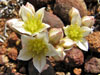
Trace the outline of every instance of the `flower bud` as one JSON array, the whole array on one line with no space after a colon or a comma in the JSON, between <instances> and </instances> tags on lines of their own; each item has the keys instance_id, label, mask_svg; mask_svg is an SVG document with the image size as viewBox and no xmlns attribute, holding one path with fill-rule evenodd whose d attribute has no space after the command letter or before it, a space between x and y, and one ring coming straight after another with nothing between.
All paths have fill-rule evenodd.
<instances>
[{"instance_id":1,"label":"flower bud","mask_svg":"<svg viewBox=\"0 0 100 75\"><path fill-rule=\"evenodd\" d=\"M84 16L82 19L82 24L83 26L87 26L90 27L94 25L95 21L94 16Z\"/></svg>"},{"instance_id":2,"label":"flower bud","mask_svg":"<svg viewBox=\"0 0 100 75\"><path fill-rule=\"evenodd\" d=\"M76 24L81 25L81 17L79 12L78 9L77 9L73 7L72 8L69 12L69 16L71 23L72 24Z\"/></svg>"},{"instance_id":3,"label":"flower bud","mask_svg":"<svg viewBox=\"0 0 100 75\"><path fill-rule=\"evenodd\" d=\"M35 13L35 9L33 5L28 2L27 2L25 6L30 9L33 13Z\"/></svg>"},{"instance_id":4,"label":"flower bud","mask_svg":"<svg viewBox=\"0 0 100 75\"><path fill-rule=\"evenodd\" d=\"M69 12L69 15L72 20L72 17L76 16L80 16L78 9L77 9L73 7L72 8Z\"/></svg>"},{"instance_id":5,"label":"flower bud","mask_svg":"<svg viewBox=\"0 0 100 75\"><path fill-rule=\"evenodd\" d=\"M57 45L56 50L58 54L59 55L53 56L56 61L63 61L66 54L65 53L63 50L63 47L59 46L58 47Z\"/></svg>"},{"instance_id":6,"label":"flower bud","mask_svg":"<svg viewBox=\"0 0 100 75\"><path fill-rule=\"evenodd\" d=\"M58 44L60 39L63 38L63 32L61 28L52 28L51 30L50 28L49 35L50 43L54 44L52 45Z\"/></svg>"},{"instance_id":7,"label":"flower bud","mask_svg":"<svg viewBox=\"0 0 100 75\"><path fill-rule=\"evenodd\" d=\"M70 49L73 45L74 44L76 43L70 39L66 37L60 40L60 42L61 46L64 47L65 50Z\"/></svg>"}]
</instances>

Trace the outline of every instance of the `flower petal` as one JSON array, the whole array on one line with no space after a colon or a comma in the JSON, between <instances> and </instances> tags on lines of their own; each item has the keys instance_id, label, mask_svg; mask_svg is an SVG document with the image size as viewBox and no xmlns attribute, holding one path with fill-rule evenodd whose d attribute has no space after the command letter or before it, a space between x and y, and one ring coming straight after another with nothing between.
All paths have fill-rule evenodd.
<instances>
[{"instance_id":1,"label":"flower petal","mask_svg":"<svg viewBox=\"0 0 100 75\"><path fill-rule=\"evenodd\" d=\"M25 6L31 10L34 15L35 13L35 9L33 5L31 3L27 2Z\"/></svg>"},{"instance_id":2,"label":"flower petal","mask_svg":"<svg viewBox=\"0 0 100 75\"><path fill-rule=\"evenodd\" d=\"M89 35L89 34L93 32L93 29L85 26L81 27L82 29L82 30L86 31L83 33L83 35L84 37Z\"/></svg>"},{"instance_id":3,"label":"flower petal","mask_svg":"<svg viewBox=\"0 0 100 75\"><path fill-rule=\"evenodd\" d=\"M58 54L54 56L53 56L56 61L60 61L64 60L65 55L66 55L64 51L64 48L60 46L57 46L56 50Z\"/></svg>"},{"instance_id":4,"label":"flower petal","mask_svg":"<svg viewBox=\"0 0 100 75\"><path fill-rule=\"evenodd\" d=\"M76 24L81 25L81 17L79 12L78 9L77 9L73 7L69 12L69 16L71 20L71 24Z\"/></svg>"},{"instance_id":5,"label":"flower petal","mask_svg":"<svg viewBox=\"0 0 100 75\"><path fill-rule=\"evenodd\" d=\"M44 16L45 7L40 8L37 12L36 11L35 17L39 17L41 20L41 22Z\"/></svg>"},{"instance_id":6,"label":"flower petal","mask_svg":"<svg viewBox=\"0 0 100 75\"><path fill-rule=\"evenodd\" d=\"M72 40L66 37L62 39L61 38L60 42L64 48L70 47L74 44L76 43Z\"/></svg>"},{"instance_id":7,"label":"flower petal","mask_svg":"<svg viewBox=\"0 0 100 75\"><path fill-rule=\"evenodd\" d=\"M74 16L73 18L72 16L71 23L72 25L76 24L81 26L81 17L79 16Z\"/></svg>"},{"instance_id":8,"label":"flower petal","mask_svg":"<svg viewBox=\"0 0 100 75\"><path fill-rule=\"evenodd\" d=\"M69 17L71 18L77 15L80 15L79 10L73 7L72 6L72 10L71 8L69 12Z\"/></svg>"},{"instance_id":9,"label":"flower petal","mask_svg":"<svg viewBox=\"0 0 100 75\"><path fill-rule=\"evenodd\" d=\"M48 44L48 51L46 55L47 56L54 56L58 54L56 51L56 49L52 46L54 45Z\"/></svg>"},{"instance_id":10,"label":"flower petal","mask_svg":"<svg viewBox=\"0 0 100 75\"><path fill-rule=\"evenodd\" d=\"M76 43L79 48L85 51L88 51L88 41L85 39L83 39L81 43L81 41L79 41Z\"/></svg>"},{"instance_id":11,"label":"flower petal","mask_svg":"<svg viewBox=\"0 0 100 75\"><path fill-rule=\"evenodd\" d=\"M33 58L33 63L35 67L39 72L40 74L42 72L46 64L46 57L45 56L41 56L41 57L40 61L37 55L36 57Z\"/></svg>"},{"instance_id":12,"label":"flower petal","mask_svg":"<svg viewBox=\"0 0 100 75\"><path fill-rule=\"evenodd\" d=\"M21 49L23 50L20 50L18 57L19 60L23 60L26 61L31 59L32 57L32 53L25 49Z\"/></svg>"},{"instance_id":13,"label":"flower petal","mask_svg":"<svg viewBox=\"0 0 100 75\"><path fill-rule=\"evenodd\" d=\"M41 23L45 26L44 27L41 31L42 31L50 27L50 25L45 23Z\"/></svg>"},{"instance_id":14,"label":"flower petal","mask_svg":"<svg viewBox=\"0 0 100 75\"><path fill-rule=\"evenodd\" d=\"M31 33L26 31L23 27L22 24L23 26L24 22L19 20L20 19L10 19L12 20L8 20L6 23L10 28L16 32L20 33L25 34L31 35Z\"/></svg>"},{"instance_id":15,"label":"flower petal","mask_svg":"<svg viewBox=\"0 0 100 75\"><path fill-rule=\"evenodd\" d=\"M27 48L28 41L32 39L35 39L31 36L22 35L21 37L22 45L23 48Z\"/></svg>"},{"instance_id":16,"label":"flower petal","mask_svg":"<svg viewBox=\"0 0 100 75\"><path fill-rule=\"evenodd\" d=\"M28 8L23 5L22 5L19 11L19 15L22 17L23 21L26 21L27 20L29 16L33 16L34 15L31 10L31 9Z\"/></svg>"},{"instance_id":17,"label":"flower petal","mask_svg":"<svg viewBox=\"0 0 100 75\"><path fill-rule=\"evenodd\" d=\"M38 38L43 38L46 43L50 42L49 41L48 33L46 32L42 32L38 34L37 37Z\"/></svg>"},{"instance_id":18,"label":"flower petal","mask_svg":"<svg viewBox=\"0 0 100 75\"><path fill-rule=\"evenodd\" d=\"M66 27L63 27L65 35L67 36L67 32L66 34L67 30L66 32L67 28L71 25L67 25Z\"/></svg>"}]
</instances>

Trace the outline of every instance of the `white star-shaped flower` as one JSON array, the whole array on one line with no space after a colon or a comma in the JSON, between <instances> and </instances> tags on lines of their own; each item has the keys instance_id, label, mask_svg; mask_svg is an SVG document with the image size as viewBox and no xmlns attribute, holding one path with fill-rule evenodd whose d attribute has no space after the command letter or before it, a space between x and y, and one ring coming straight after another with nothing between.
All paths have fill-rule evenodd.
<instances>
[{"instance_id":1,"label":"white star-shaped flower","mask_svg":"<svg viewBox=\"0 0 100 75\"><path fill-rule=\"evenodd\" d=\"M50 40L48 38L48 34L45 32L41 32L43 33L37 34L38 35L34 37L30 36L23 35L21 36L22 46L23 47L22 50L20 50L18 57L18 59L26 61L31 59L32 57L33 59L33 64L40 73L41 73L46 64L46 56L53 56L57 55L56 49L53 47L54 46L50 44L48 40Z\"/></svg>"},{"instance_id":2,"label":"white star-shaped flower","mask_svg":"<svg viewBox=\"0 0 100 75\"><path fill-rule=\"evenodd\" d=\"M9 27L15 31L19 32L19 33L31 35L33 36L39 33L40 32L41 32L50 27L49 25L42 22L44 15L45 8L44 7L40 9L36 12L35 11L34 6L33 6L29 3L27 3L26 6L22 5L19 11L19 15L21 16L21 19L18 19L14 18L16 19L11 19L6 22L6 23Z\"/></svg>"},{"instance_id":3,"label":"white star-shaped flower","mask_svg":"<svg viewBox=\"0 0 100 75\"><path fill-rule=\"evenodd\" d=\"M93 29L88 27L88 25L86 26L82 26L82 22L79 12L76 8L72 8L69 12L69 16L71 20L71 25L66 25L68 26L64 27L64 32L67 38L63 39L66 40L67 40L64 45L68 45L68 48L71 44L71 47L74 43L75 44L81 49L85 51L88 51L88 42L85 38L87 35L88 37L88 34L92 32ZM93 20L89 19L92 20L88 22L90 22ZM84 22L86 22L85 20Z\"/></svg>"}]
</instances>

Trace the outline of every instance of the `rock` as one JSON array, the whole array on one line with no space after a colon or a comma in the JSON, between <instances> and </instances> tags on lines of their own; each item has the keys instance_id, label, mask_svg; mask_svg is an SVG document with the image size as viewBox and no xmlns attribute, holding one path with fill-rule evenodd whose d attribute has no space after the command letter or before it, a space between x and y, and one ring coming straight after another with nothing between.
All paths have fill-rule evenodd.
<instances>
[{"instance_id":1,"label":"rock","mask_svg":"<svg viewBox=\"0 0 100 75\"><path fill-rule=\"evenodd\" d=\"M10 32L9 39L12 39L14 41L18 40L18 37L15 32L12 32L11 34Z\"/></svg>"},{"instance_id":2,"label":"rock","mask_svg":"<svg viewBox=\"0 0 100 75\"><path fill-rule=\"evenodd\" d=\"M18 63L16 67L17 69L18 70L22 72L25 72L25 69L27 73L28 71L27 72L28 68L27 70L28 65L28 61L26 61L18 60ZM24 68L24 69L23 70L23 68ZM22 69L22 70L21 71L21 69Z\"/></svg>"},{"instance_id":3,"label":"rock","mask_svg":"<svg viewBox=\"0 0 100 75\"><path fill-rule=\"evenodd\" d=\"M39 73L33 65L33 62L31 61L29 62L28 67L29 75L51 75L55 75L54 69L53 68L48 60L47 59L47 64L49 64L49 66L47 70L45 70L40 74Z\"/></svg>"},{"instance_id":4,"label":"rock","mask_svg":"<svg viewBox=\"0 0 100 75\"><path fill-rule=\"evenodd\" d=\"M86 38L88 41L90 50L94 52L96 52L100 53L100 32L99 31L97 32L93 32L93 33L88 35Z\"/></svg>"},{"instance_id":5,"label":"rock","mask_svg":"<svg viewBox=\"0 0 100 75\"><path fill-rule=\"evenodd\" d=\"M67 72L66 75L71 75L71 73L69 72Z\"/></svg>"},{"instance_id":6,"label":"rock","mask_svg":"<svg viewBox=\"0 0 100 75\"><path fill-rule=\"evenodd\" d=\"M75 75L81 75L82 69L80 68L74 68L74 69L73 71Z\"/></svg>"},{"instance_id":7,"label":"rock","mask_svg":"<svg viewBox=\"0 0 100 75\"><path fill-rule=\"evenodd\" d=\"M4 75L3 71L2 73L1 71L0 75Z\"/></svg>"},{"instance_id":8,"label":"rock","mask_svg":"<svg viewBox=\"0 0 100 75\"><path fill-rule=\"evenodd\" d=\"M4 65L2 64L8 63L9 60L7 56L3 55L0 55L0 64L1 64Z\"/></svg>"},{"instance_id":9,"label":"rock","mask_svg":"<svg viewBox=\"0 0 100 75\"><path fill-rule=\"evenodd\" d=\"M19 8L23 3L23 1L21 0L1 0L5 3L0 4L0 9L1 7L0 14L0 18L10 18L8 19L15 17L19 16L18 15L18 12ZM1 1L0 0L0 2L1 2Z\"/></svg>"},{"instance_id":10,"label":"rock","mask_svg":"<svg viewBox=\"0 0 100 75\"><path fill-rule=\"evenodd\" d=\"M56 1L54 0L27 0L25 1L29 2L35 6L35 8L40 8L45 6L49 3L54 3Z\"/></svg>"},{"instance_id":11,"label":"rock","mask_svg":"<svg viewBox=\"0 0 100 75\"><path fill-rule=\"evenodd\" d=\"M3 31L5 23L6 20L2 18L0 20L0 32Z\"/></svg>"},{"instance_id":12,"label":"rock","mask_svg":"<svg viewBox=\"0 0 100 75\"><path fill-rule=\"evenodd\" d=\"M79 66L83 64L84 62L84 57L83 52L79 49L75 47L74 46L71 50L67 51L66 52L66 56L65 60L66 64L72 67Z\"/></svg>"},{"instance_id":13,"label":"rock","mask_svg":"<svg viewBox=\"0 0 100 75\"><path fill-rule=\"evenodd\" d=\"M65 75L65 73L63 72L56 72L56 75Z\"/></svg>"},{"instance_id":14,"label":"rock","mask_svg":"<svg viewBox=\"0 0 100 75\"><path fill-rule=\"evenodd\" d=\"M14 63L9 62L5 64L6 69L7 68L14 69L17 67L15 63Z\"/></svg>"},{"instance_id":15,"label":"rock","mask_svg":"<svg viewBox=\"0 0 100 75\"><path fill-rule=\"evenodd\" d=\"M1 45L3 46L0 46L0 54L5 54L6 53L6 49L5 46Z\"/></svg>"},{"instance_id":16,"label":"rock","mask_svg":"<svg viewBox=\"0 0 100 75\"><path fill-rule=\"evenodd\" d=\"M8 41L8 45L11 47L16 46L16 43L19 39L16 33L14 32L13 32L9 34Z\"/></svg>"},{"instance_id":17,"label":"rock","mask_svg":"<svg viewBox=\"0 0 100 75\"><path fill-rule=\"evenodd\" d=\"M16 73L16 69L12 69L11 71L12 73Z\"/></svg>"},{"instance_id":18,"label":"rock","mask_svg":"<svg viewBox=\"0 0 100 75\"><path fill-rule=\"evenodd\" d=\"M60 17L64 22L65 24L69 24L67 23L69 19L68 17L69 9L71 9L73 7L77 8L80 12L81 16L87 15L87 9L84 1L82 0L56 0L56 4L54 6L54 13Z\"/></svg>"},{"instance_id":19,"label":"rock","mask_svg":"<svg viewBox=\"0 0 100 75\"><path fill-rule=\"evenodd\" d=\"M8 48L8 57L13 60L16 60L18 55L18 52L16 48Z\"/></svg>"},{"instance_id":20,"label":"rock","mask_svg":"<svg viewBox=\"0 0 100 75\"><path fill-rule=\"evenodd\" d=\"M44 15L43 22L49 24L51 27L56 28L62 28L64 25L62 21L59 19L61 18L59 18L55 15L46 11L45 11Z\"/></svg>"},{"instance_id":21,"label":"rock","mask_svg":"<svg viewBox=\"0 0 100 75\"><path fill-rule=\"evenodd\" d=\"M19 72L25 74L27 73L25 72L27 72L25 67L24 66L20 68Z\"/></svg>"},{"instance_id":22,"label":"rock","mask_svg":"<svg viewBox=\"0 0 100 75\"><path fill-rule=\"evenodd\" d=\"M97 2L97 0L85 0L85 2L91 3L92 2Z\"/></svg>"},{"instance_id":23,"label":"rock","mask_svg":"<svg viewBox=\"0 0 100 75\"><path fill-rule=\"evenodd\" d=\"M84 68L86 72L95 73L100 73L100 59L95 57L92 57L92 58L88 60L85 64Z\"/></svg>"},{"instance_id":24,"label":"rock","mask_svg":"<svg viewBox=\"0 0 100 75\"><path fill-rule=\"evenodd\" d=\"M25 75L27 74L23 74L16 72L18 73L14 73L14 75Z\"/></svg>"}]
</instances>

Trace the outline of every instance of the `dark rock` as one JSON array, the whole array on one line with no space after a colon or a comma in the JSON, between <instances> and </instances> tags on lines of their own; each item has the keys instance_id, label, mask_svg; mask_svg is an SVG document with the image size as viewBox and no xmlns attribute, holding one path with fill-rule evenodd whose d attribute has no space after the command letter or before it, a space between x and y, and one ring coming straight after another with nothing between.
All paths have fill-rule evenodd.
<instances>
[{"instance_id":1,"label":"dark rock","mask_svg":"<svg viewBox=\"0 0 100 75\"><path fill-rule=\"evenodd\" d=\"M83 52L79 49L75 47L74 46L71 50L67 51L66 52L66 56L65 60L66 64L72 66L70 67L78 66L82 65L84 62L84 57Z\"/></svg>"},{"instance_id":2,"label":"dark rock","mask_svg":"<svg viewBox=\"0 0 100 75\"><path fill-rule=\"evenodd\" d=\"M33 62L31 61L29 62L28 67L29 75L51 75L55 75L55 73L53 68L48 60L47 59L47 64L49 64L49 68L48 66L47 70L45 70L40 74L39 73L35 67L33 66Z\"/></svg>"},{"instance_id":3,"label":"dark rock","mask_svg":"<svg viewBox=\"0 0 100 75\"><path fill-rule=\"evenodd\" d=\"M99 31L97 32L93 32L93 33L88 35L86 38L88 41L90 50L94 52L100 53L100 32Z\"/></svg>"},{"instance_id":4,"label":"dark rock","mask_svg":"<svg viewBox=\"0 0 100 75\"><path fill-rule=\"evenodd\" d=\"M59 19L61 18L59 18L55 15L46 11L45 11L44 15L43 22L49 24L51 27L56 28L62 28L64 25L62 21Z\"/></svg>"},{"instance_id":5,"label":"dark rock","mask_svg":"<svg viewBox=\"0 0 100 75\"><path fill-rule=\"evenodd\" d=\"M69 10L73 7L77 8L80 12L81 16L87 15L87 9L84 1L82 0L56 0L56 3L54 7L54 13L60 17L64 22L65 24L69 24L67 23L69 19L68 16Z\"/></svg>"},{"instance_id":6,"label":"dark rock","mask_svg":"<svg viewBox=\"0 0 100 75\"><path fill-rule=\"evenodd\" d=\"M87 60L87 62L85 64L84 68L86 72L95 73L100 73L100 59L95 57L90 58L92 59Z\"/></svg>"},{"instance_id":7,"label":"dark rock","mask_svg":"<svg viewBox=\"0 0 100 75\"><path fill-rule=\"evenodd\" d=\"M20 68L19 72L25 74L26 72L26 70L24 66Z\"/></svg>"},{"instance_id":8,"label":"dark rock","mask_svg":"<svg viewBox=\"0 0 100 75\"><path fill-rule=\"evenodd\" d=\"M16 46L16 43L19 39L16 33L14 32L13 32L9 34L8 41L8 46L11 47Z\"/></svg>"},{"instance_id":9,"label":"dark rock","mask_svg":"<svg viewBox=\"0 0 100 75\"><path fill-rule=\"evenodd\" d=\"M25 1L29 2L35 6L35 8L40 8L46 6L48 5L46 4L53 3L56 1L54 0L27 0Z\"/></svg>"},{"instance_id":10,"label":"dark rock","mask_svg":"<svg viewBox=\"0 0 100 75\"><path fill-rule=\"evenodd\" d=\"M86 0L84 1L89 3L92 2L97 2L97 0Z\"/></svg>"},{"instance_id":11,"label":"dark rock","mask_svg":"<svg viewBox=\"0 0 100 75\"><path fill-rule=\"evenodd\" d=\"M16 73L13 74L15 75L29 75L28 72L28 61L26 61L18 60L18 62L16 66L16 71L17 69Z\"/></svg>"},{"instance_id":12,"label":"dark rock","mask_svg":"<svg viewBox=\"0 0 100 75\"><path fill-rule=\"evenodd\" d=\"M54 68L56 72L65 72L70 70L71 69L68 64L66 67L66 62L62 61L58 61L54 63Z\"/></svg>"}]
</instances>

